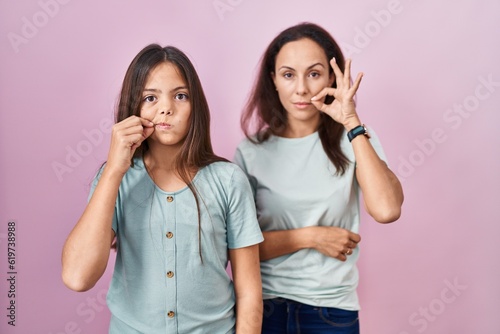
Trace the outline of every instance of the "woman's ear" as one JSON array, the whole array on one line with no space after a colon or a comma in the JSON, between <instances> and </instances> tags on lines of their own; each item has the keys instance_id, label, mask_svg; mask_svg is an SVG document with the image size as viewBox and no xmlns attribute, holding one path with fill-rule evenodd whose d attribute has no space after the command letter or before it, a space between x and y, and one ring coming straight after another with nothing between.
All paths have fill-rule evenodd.
<instances>
[{"instance_id":1,"label":"woman's ear","mask_svg":"<svg viewBox=\"0 0 500 334\"><path fill-rule=\"evenodd\" d=\"M278 90L276 86L276 76L274 72L271 72L270 74L274 84L276 91Z\"/></svg>"},{"instance_id":2,"label":"woman's ear","mask_svg":"<svg viewBox=\"0 0 500 334\"><path fill-rule=\"evenodd\" d=\"M333 84L335 80L335 75L333 71L332 71L329 76L328 85L328 87L332 87Z\"/></svg>"}]
</instances>

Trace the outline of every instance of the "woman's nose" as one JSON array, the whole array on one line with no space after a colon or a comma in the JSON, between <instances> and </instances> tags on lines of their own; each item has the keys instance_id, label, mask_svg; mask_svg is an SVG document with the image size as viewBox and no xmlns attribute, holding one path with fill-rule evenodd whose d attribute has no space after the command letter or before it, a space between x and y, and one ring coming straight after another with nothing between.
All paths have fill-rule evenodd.
<instances>
[{"instance_id":1,"label":"woman's nose","mask_svg":"<svg viewBox=\"0 0 500 334\"><path fill-rule=\"evenodd\" d=\"M297 80L296 93L298 95L303 95L307 93L307 85L304 78L300 78Z\"/></svg>"}]
</instances>

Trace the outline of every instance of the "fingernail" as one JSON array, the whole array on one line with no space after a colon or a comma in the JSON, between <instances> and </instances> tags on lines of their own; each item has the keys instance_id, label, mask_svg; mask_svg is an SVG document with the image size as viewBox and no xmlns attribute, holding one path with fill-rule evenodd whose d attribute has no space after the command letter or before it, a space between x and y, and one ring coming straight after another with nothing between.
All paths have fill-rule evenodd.
<instances>
[{"instance_id":1,"label":"fingernail","mask_svg":"<svg viewBox=\"0 0 500 334\"><path fill-rule=\"evenodd\" d=\"M332 59L335 63L336 61L335 57L334 56Z\"/></svg>"},{"instance_id":2,"label":"fingernail","mask_svg":"<svg viewBox=\"0 0 500 334\"><path fill-rule=\"evenodd\" d=\"M312 100L316 100L318 98L315 96L310 99Z\"/></svg>"}]
</instances>

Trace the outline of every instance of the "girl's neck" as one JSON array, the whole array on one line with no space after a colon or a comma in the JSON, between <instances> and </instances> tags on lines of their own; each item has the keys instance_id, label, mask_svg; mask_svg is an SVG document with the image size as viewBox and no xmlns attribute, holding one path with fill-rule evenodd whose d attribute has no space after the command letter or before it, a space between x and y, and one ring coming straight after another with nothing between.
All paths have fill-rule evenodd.
<instances>
[{"instance_id":1,"label":"girl's neck","mask_svg":"<svg viewBox=\"0 0 500 334\"><path fill-rule=\"evenodd\" d=\"M144 161L147 167L151 169L159 169L167 171L172 171L176 168L175 163L177 155L179 152L179 147L169 147L165 146L149 145L148 151L144 155Z\"/></svg>"},{"instance_id":2,"label":"girl's neck","mask_svg":"<svg viewBox=\"0 0 500 334\"><path fill-rule=\"evenodd\" d=\"M193 179L196 174L196 170L188 171L187 180L183 179L176 163L176 157L180 150L171 148L162 147L159 149L155 150L155 148L150 146L148 151L144 155L143 159L149 175L155 184L161 189L167 192L174 192L185 188L189 182Z\"/></svg>"}]
</instances>

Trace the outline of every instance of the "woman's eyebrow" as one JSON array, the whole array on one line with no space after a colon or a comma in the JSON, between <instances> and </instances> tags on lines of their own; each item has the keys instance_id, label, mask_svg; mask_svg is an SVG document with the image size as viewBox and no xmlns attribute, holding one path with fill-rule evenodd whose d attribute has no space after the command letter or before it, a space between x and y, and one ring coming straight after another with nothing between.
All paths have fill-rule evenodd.
<instances>
[{"instance_id":1,"label":"woman's eyebrow","mask_svg":"<svg viewBox=\"0 0 500 334\"><path fill-rule=\"evenodd\" d=\"M307 68L308 70L318 65L319 65L324 68L325 66L320 62L316 63L311 65ZM289 66L284 65L279 68L279 70L283 69L287 69L295 71L295 69Z\"/></svg>"},{"instance_id":2,"label":"woman's eyebrow","mask_svg":"<svg viewBox=\"0 0 500 334\"><path fill-rule=\"evenodd\" d=\"M316 63L308 67L308 69L310 69L318 65L324 68L325 67L321 62L317 62L319 63Z\"/></svg>"}]
</instances>

